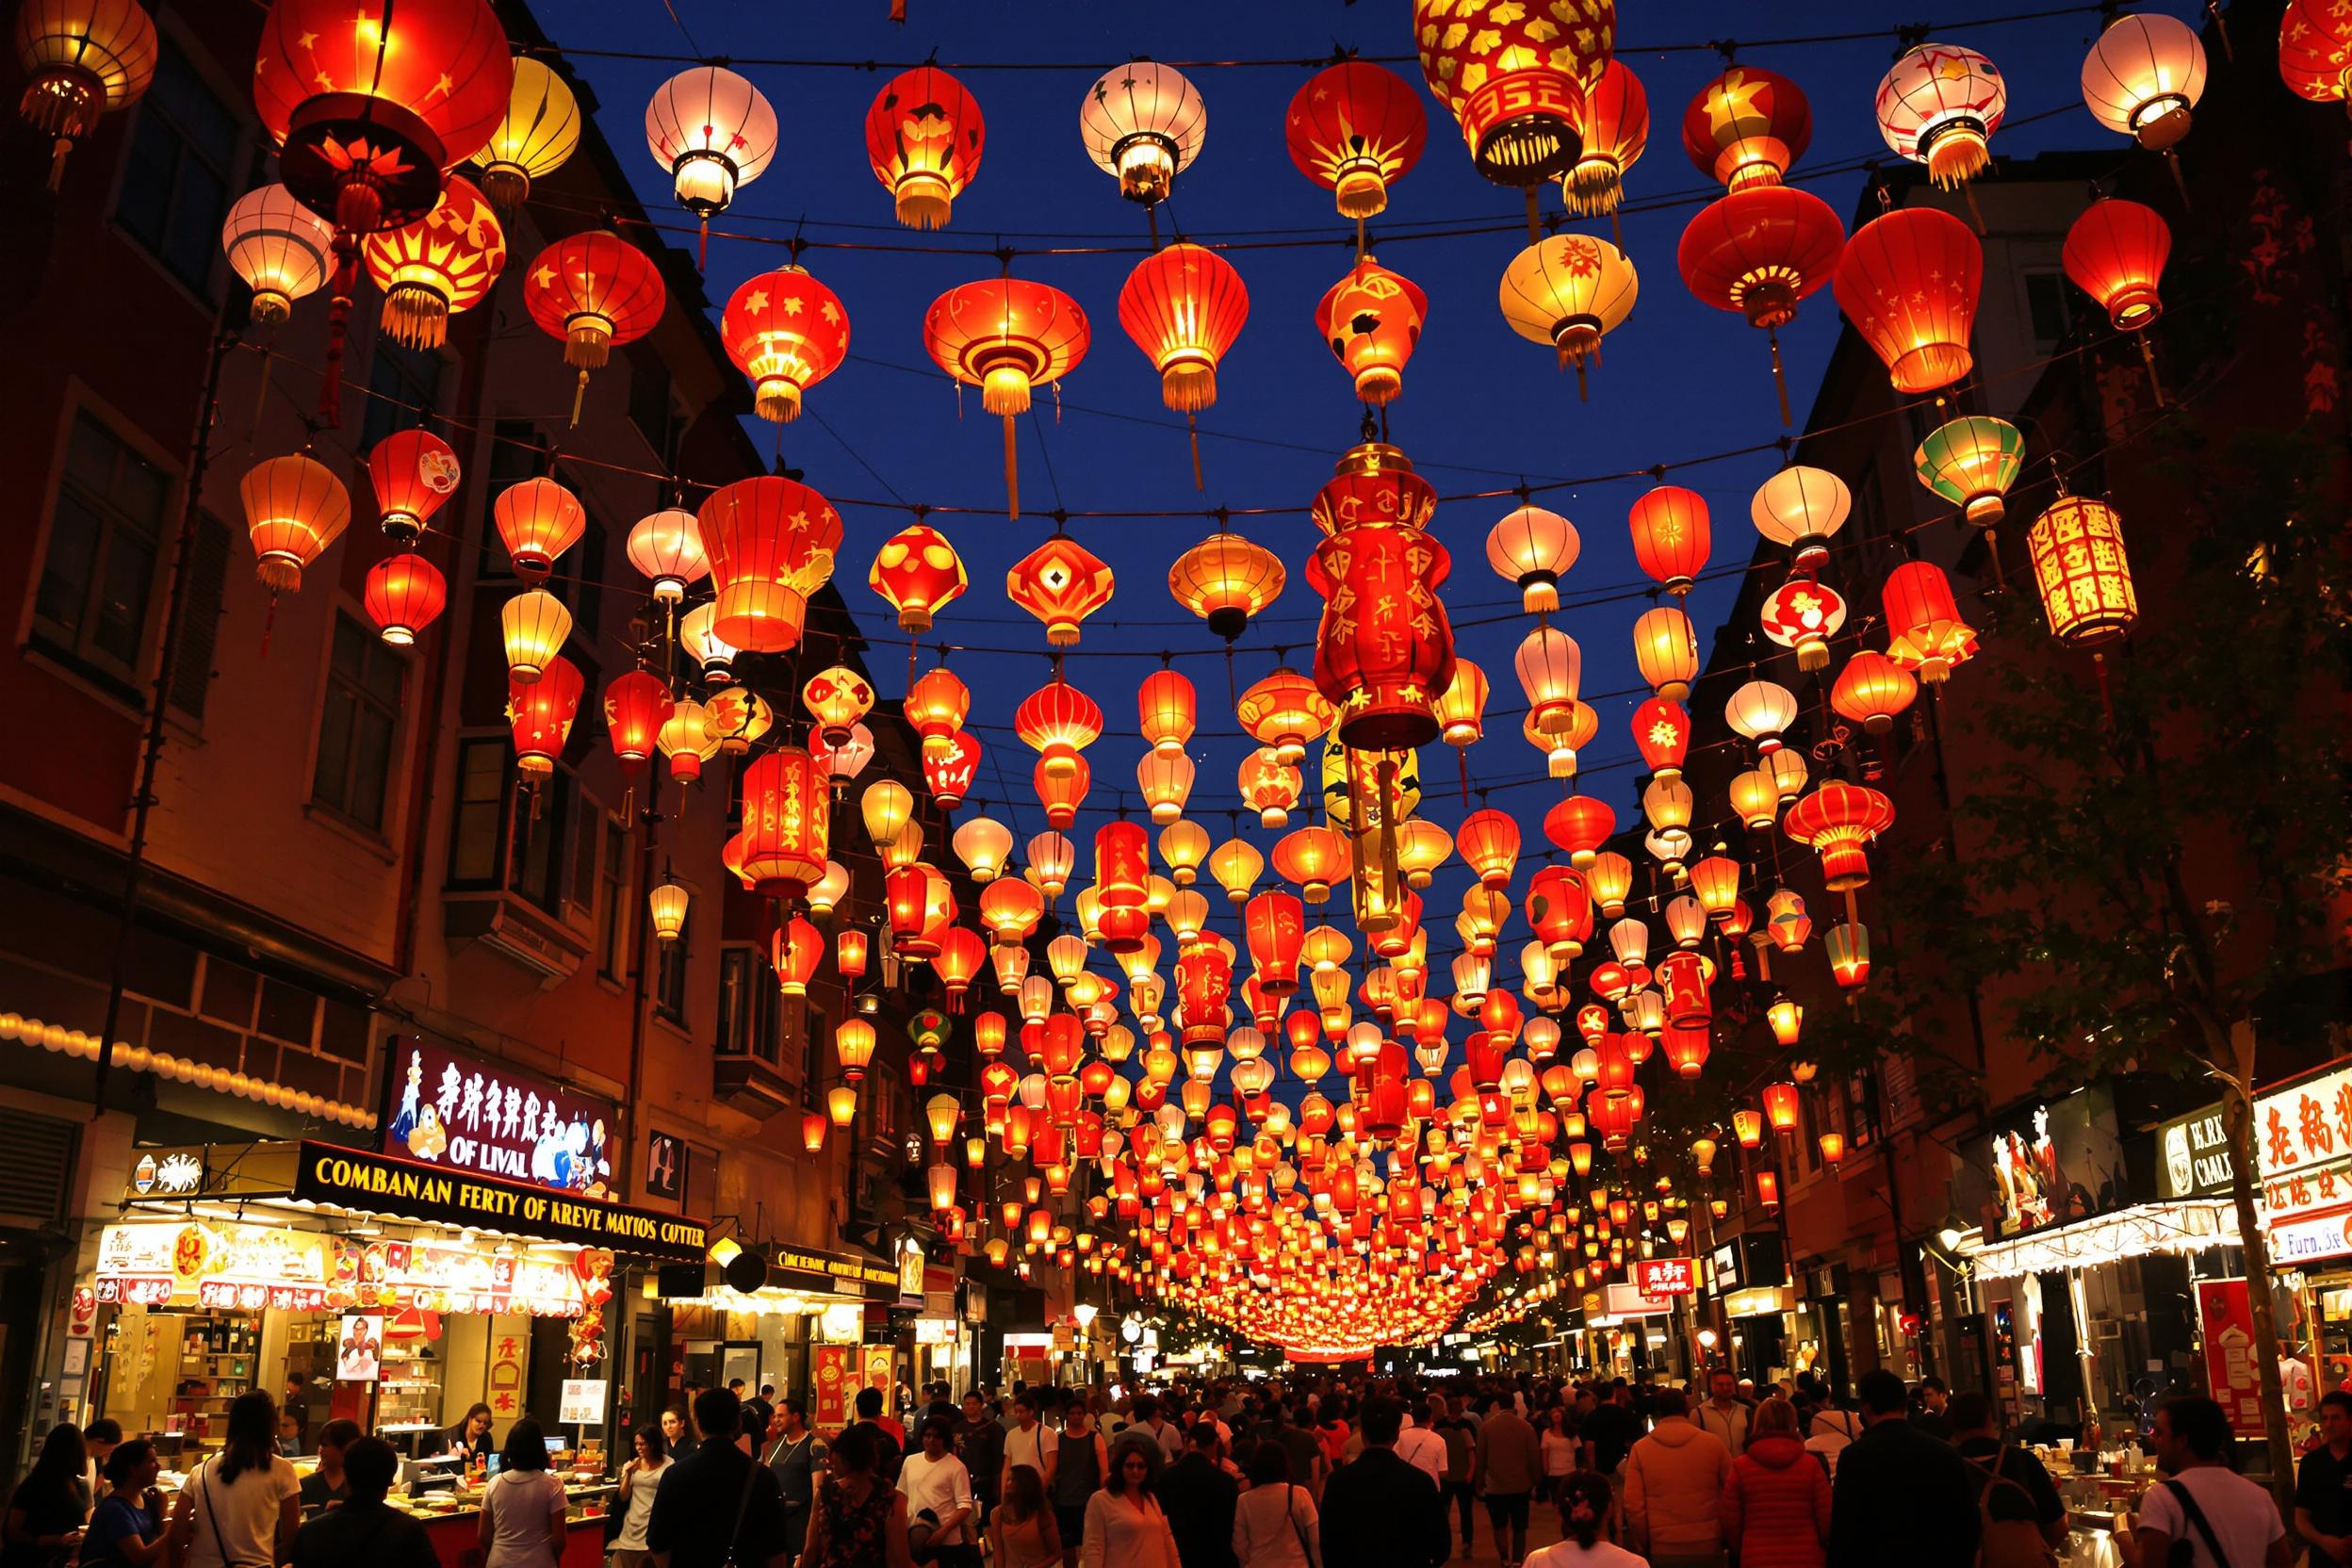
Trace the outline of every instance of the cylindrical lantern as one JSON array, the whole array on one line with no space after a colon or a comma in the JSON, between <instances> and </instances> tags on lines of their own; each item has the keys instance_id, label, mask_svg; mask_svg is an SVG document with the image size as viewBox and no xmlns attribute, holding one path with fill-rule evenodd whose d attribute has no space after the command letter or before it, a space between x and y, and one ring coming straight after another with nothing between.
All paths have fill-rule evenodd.
<instances>
[{"instance_id":1,"label":"cylindrical lantern","mask_svg":"<svg viewBox=\"0 0 2352 1568\"><path fill-rule=\"evenodd\" d=\"M2069 645L2089 645L2125 633L2136 617L2136 596L2124 546L2119 514L2105 503L2086 497L2063 497L2038 517L2028 532L2028 547L2039 596L2053 635Z\"/></svg>"},{"instance_id":2,"label":"cylindrical lantern","mask_svg":"<svg viewBox=\"0 0 2352 1568\"><path fill-rule=\"evenodd\" d=\"M764 476L733 482L715 491L698 509L697 519L716 594L713 632L734 647L754 652L782 652L799 643L808 596L830 579L843 527L839 514L822 495L800 482L777 476Z\"/></svg>"},{"instance_id":3,"label":"cylindrical lantern","mask_svg":"<svg viewBox=\"0 0 2352 1568\"><path fill-rule=\"evenodd\" d=\"M829 810L823 776L811 758L799 748L782 747L765 753L743 768L742 777L743 837L743 875L761 896L798 898L825 874L829 842Z\"/></svg>"}]
</instances>

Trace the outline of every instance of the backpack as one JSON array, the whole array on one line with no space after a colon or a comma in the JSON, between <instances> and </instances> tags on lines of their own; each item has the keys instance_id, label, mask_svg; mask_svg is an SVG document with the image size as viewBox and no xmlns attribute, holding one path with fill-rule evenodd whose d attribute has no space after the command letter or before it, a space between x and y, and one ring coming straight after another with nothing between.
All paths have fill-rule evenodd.
<instances>
[{"instance_id":1,"label":"backpack","mask_svg":"<svg viewBox=\"0 0 2352 1568\"><path fill-rule=\"evenodd\" d=\"M2031 1494L2018 1482L2001 1472L2008 1450L2005 1446L1993 1455L1989 1464L1973 1460L1968 1462L1986 1473L1979 1502L1981 1535L1976 1568L2055 1568L2058 1560L2042 1536L2033 1508ZM2027 1517L2011 1520L1997 1520L1992 1513L1992 1498L2004 1486L2025 1502Z\"/></svg>"}]
</instances>

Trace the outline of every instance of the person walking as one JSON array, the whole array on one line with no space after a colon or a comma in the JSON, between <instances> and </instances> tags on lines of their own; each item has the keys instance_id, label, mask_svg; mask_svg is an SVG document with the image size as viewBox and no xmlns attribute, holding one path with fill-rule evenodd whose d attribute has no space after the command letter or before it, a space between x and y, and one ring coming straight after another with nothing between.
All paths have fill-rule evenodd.
<instances>
[{"instance_id":1,"label":"person walking","mask_svg":"<svg viewBox=\"0 0 2352 1568\"><path fill-rule=\"evenodd\" d=\"M1695 1425L1718 1437L1735 1458L1744 1450L1748 1441L1752 1416L1749 1408L1739 1398L1739 1380L1730 1369L1718 1366L1709 1376L1710 1397L1697 1408L1693 1417Z\"/></svg>"},{"instance_id":2,"label":"person walking","mask_svg":"<svg viewBox=\"0 0 2352 1568\"><path fill-rule=\"evenodd\" d=\"M1543 1475L1542 1489L1545 1497L1558 1505L1562 1495L1561 1487L1567 1477L1577 1470L1581 1446L1569 1407L1562 1403L1552 1406L1544 1413L1544 1421L1539 1433Z\"/></svg>"},{"instance_id":3,"label":"person walking","mask_svg":"<svg viewBox=\"0 0 2352 1568\"><path fill-rule=\"evenodd\" d=\"M1087 1504L1103 1483L1109 1468L1108 1450L1103 1436L1095 1427L1091 1408L1081 1400L1065 1412L1066 1429L1057 1434L1039 1427L1054 1443L1046 1452L1046 1494L1054 1513L1065 1565L1074 1565L1082 1543ZM1018 1427L1006 1447L1008 1458L1017 1446L1026 1452L1029 1446L1021 1441Z\"/></svg>"},{"instance_id":4,"label":"person walking","mask_svg":"<svg viewBox=\"0 0 2352 1568\"><path fill-rule=\"evenodd\" d=\"M1018 1465L1026 1465L1037 1472L1052 1498L1060 1436L1039 1419L1041 1408L1037 1392L1023 1388L1013 1399L1013 1425L1005 1431L1000 1450L1000 1473ZM1066 1529L1065 1540L1070 1539Z\"/></svg>"},{"instance_id":5,"label":"person walking","mask_svg":"<svg viewBox=\"0 0 2352 1568\"><path fill-rule=\"evenodd\" d=\"M1592 1471L1579 1471L1566 1478L1556 1495L1562 1518L1562 1541L1530 1553L1525 1568L1650 1568L1644 1559L1608 1539L1614 1508L1614 1493L1609 1478Z\"/></svg>"},{"instance_id":6,"label":"person walking","mask_svg":"<svg viewBox=\"0 0 2352 1568\"><path fill-rule=\"evenodd\" d=\"M763 1462L777 1481L782 1517L782 1551L795 1558L803 1548L814 1502L816 1481L828 1452L826 1443L808 1427L807 1402L798 1398L788 1398L778 1406L763 1452Z\"/></svg>"},{"instance_id":7,"label":"person walking","mask_svg":"<svg viewBox=\"0 0 2352 1568\"><path fill-rule=\"evenodd\" d=\"M1732 1470L1729 1450L1721 1439L1691 1423L1687 1394L1664 1387L1652 1396L1656 1421L1651 1432L1632 1445L1622 1470L1623 1504L1627 1538L1634 1549L1646 1555L1655 1568L1721 1568L1723 1559L1721 1521L1722 1494Z\"/></svg>"},{"instance_id":8,"label":"person walking","mask_svg":"<svg viewBox=\"0 0 2352 1568\"><path fill-rule=\"evenodd\" d=\"M560 1561L567 1535L565 1493L562 1480L548 1473L547 1442L538 1421L526 1417L513 1423L500 1453L500 1471L484 1491L477 1539L484 1553L484 1568L553 1568Z\"/></svg>"},{"instance_id":9,"label":"person walking","mask_svg":"<svg viewBox=\"0 0 2352 1568\"><path fill-rule=\"evenodd\" d=\"M1402 1416L1396 1406L1384 1398L1367 1398L1358 1415L1366 1444L1362 1456L1331 1478L1318 1503L1320 1554L1332 1568L1436 1568L1447 1560L1449 1543L1444 1501L1427 1476L1397 1456L1395 1448Z\"/></svg>"},{"instance_id":10,"label":"person walking","mask_svg":"<svg viewBox=\"0 0 2352 1568\"><path fill-rule=\"evenodd\" d=\"M1907 1420L1907 1393L1901 1378L1883 1367L1865 1374L1856 1384L1866 1424L1861 1434L1839 1454L1833 1488L1832 1527L1827 1557L1828 1568L1879 1568L1898 1560L1910 1568L1969 1568L1975 1561L1981 1531L1978 1478L1952 1446L1915 1427Z\"/></svg>"},{"instance_id":11,"label":"person walking","mask_svg":"<svg viewBox=\"0 0 2352 1568\"><path fill-rule=\"evenodd\" d=\"M988 1534L993 1568L1052 1568L1065 1560L1065 1547L1054 1509L1048 1505L1040 1476L1029 1465L1019 1465L1010 1472L1001 1502L990 1513Z\"/></svg>"},{"instance_id":12,"label":"person walking","mask_svg":"<svg viewBox=\"0 0 2352 1568\"><path fill-rule=\"evenodd\" d=\"M2322 1442L2300 1460L2294 1499L2294 1524L2296 1534L2312 1547L2312 1565L2352 1563L2352 1394L2336 1389L2319 1397L2315 1412Z\"/></svg>"},{"instance_id":13,"label":"person walking","mask_svg":"<svg viewBox=\"0 0 2352 1568\"><path fill-rule=\"evenodd\" d=\"M918 1450L906 1458L897 1486L906 1501L911 1549L914 1536L919 1532L926 1543L925 1560L945 1568L978 1568L979 1555L972 1525L973 1504L968 1471L954 1450L954 1421L941 1414L924 1419L919 1429Z\"/></svg>"},{"instance_id":14,"label":"person walking","mask_svg":"<svg viewBox=\"0 0 2352 1568\"><path fill-rule=\"evenodd\" d=\"M1434 1403L1426 1401L1413 1408L1407 1422L1400 1429L1396 1446L1397 1455L1421 1470L1443 1490L1448 1460L1447 1446L1442 1434L1434 1429Z\"/></svg>"},{"instance_id":15,"label":"person walking","mask_svg":"<svg viewBox=\"0 0 2352 1568\"><path fill-rule=\"evenodd\" d=\"M991 1417L985 1397L976 1390L966 1393L962 1402L962 1418L957 1429L957 1449L969 1471L981 1521L985 1521L998 1504L1004 1477L1004 1445L1005 1429Z\"/></svg>"},{"instance_id":16,"label":"person walking","mask_svg":"<svg viewBox=\"0 0 2352 1568\"><path fill-rule=\"evenodd\" d=\"M1723 1487L1720 1511L1722 1539L1741 1568L1823 1568L1831 1522L1832 1488L1824 1466L1806 1452L1798 1435L1798 1414L1791 1402L1776 1397L1764 1401L1755 1412L1745 1450L1734 1458Z\"/></svg>"},{"instance_id":17,"label":"person walking","mask_svg":"<svg viewBox=\"0 0 2352 1568\"><path fill-rule=\"evenodd\" d=\"M1204 1416L1188 1428L1186 1453L1160 1476L1156 1490L1175 1539L1183 1568L1234 1568L1233 1526L1240 1489L1217 1457L1219 1441L1217 1425Z\"/></svg>"},{"instance_id":18,"label":"person walking","mask_svg":"<svg viewBox=\"0 0 2352 1568\"><path fill-rule=\"evenodd\" d=\"M1080 1555L1084 1568L1183 1568L1170 1525L1155 1493L1161 1468L1161 1444L1147 1419L1122 1436L1113 1450L1104 1485L1093 1494L1086 1508Z\"/></svg>"},{"instance_id":19,"label":"person walking","mask_svg":"<svg viewBox=\"0 0 2352 1568\"><path fill-rule=\"evenodd\" d=\"M346 1444L343 1459L347 1493L339 1504L302 1525L292 1540L289 1560L293 1568L436 1568L439 1559L422 1522L386 1504L385 1498L397 1474L400 1459L388 1444L380 1438L362 1437Z\"/></svg>"},{"instance_id":20,"label":"person walking","mask_svg":"<svg viewBox=\"0 0 2352 1568\"><path fill-rule=\"evenodd\" d=\"M1318 1543L1320 1521L1313 1497L1291 1480L1288 1457L1277 1445L1264 1445L1253 1451L1248 1472L1250 1489L1239 1496L1234 1513L1232 1539L1233 1560L1241 1568L1323 1568Z\"/></svg>"},{"instance_id":21,"label":"person walking","mask_svg":"<svg viewBox=\"0 0 2352 1568\"><path fill-rule=\"evenodd\" d=\"M1468 1556L1473 1547L1476 1492L1472 1479L1478 1426L1464 1414L1461 1396L1430 1400L1437 1416L1429 1423L1445 1443L1446 1454L1445 1470L1440 1484L1442 1508L1449 1512L1458 1511L1462 1555Z\"/></svg>"},{"instance_id":22,"label":"person walking","mask_svg":"<svg viewBox=\"0 0 2352 1568\"><path fill-rule=\"evenodd\" d=\"M2043 1463L2024 1447L2002 1443L1991 1401L1982 1393L1968 1391L1952 1396L1945 1411L1954 1429L1954 1450L1977 1470L1984 1542L1983 1568L2007 1568L2013 1564L2041 1564L2068 1542L2066 1511L2059 1492Z\"/></svg>"},{"instance_id":23,"label":"person walking","mask_svg":"<svg viewBox=\"0 0 2352 1568\"><path fill-rule=\"evenodd\" d=\"M668 1458L665 1442L657 1427L640 1429L633 1433L634 1453L620 1474L616 1503L622 1513L621 1523L612 1543L618 1568L642 1568L650 1552L646 1543L646 1532L662 1477L675 1462Z\"/></svg>"},{"instance_id":24,"label":"person walking","mask_svg":"<svg viewBox=\"0 0 2352 1568\"><path fill-rule=\"evenodd\" d=\"M1502 1568L1515 1568L1526 1557L1531 1498L1544 1475L1541 1443L1536 1431L1511 1402L1498 1402L1478 1429L1474 1450L1473 1483L1482 1496Z\"/></svg>"},{"instance_id":25,"label":"person walking","mask_svg":"<svg viewBox=\"0 0 2352 1568\"><path fill-rule=\"evenodd\" d=\"M2117 1539L2131 1538L2126 1568L2287 1568L2294 1554L2276 1503L2267 1491L2228 1468L2224 1457L2231 1436L2226 1413L2218 1403L2202 1396L2178 1396L2158 1408L2149 1441L2158 1467L2170 1478L2145 1493L2138 1514L2118 1519ZM2186 1556L2175 1555L2176 1543L2187 1544Z\"/></svg>"},{"instance_id":26,"label":"person walking","mask_svg":"<svg viewBox=\"0 0 2352 1568\"><path fill-rule=\"evenodd\" d=\"M276 1453L277 1410L270 1394L256 1390L238 1396L230 1405L221 1453L198 1464L180 1488L172 1520L185 1568L249 1568L252 1564L284 1563L300 1523L299 1482L291 1464Z\"/></svg>"},{"instance_id":27,"label":"person walking","mask_svg":"<svg viewBox=\"0 0 2352 1568\"><path fill-rule=\"evenodd\" d=\"M743 1425L740 1400L725 1388L704 1388L695 1396L693 1413L703 1440L684 1458L674 1458L657 1488L646 1532L647 1548L673 1568L788 1568L780 1489L773 1472L735 1444Z\"/></svg>"}]
</instances>

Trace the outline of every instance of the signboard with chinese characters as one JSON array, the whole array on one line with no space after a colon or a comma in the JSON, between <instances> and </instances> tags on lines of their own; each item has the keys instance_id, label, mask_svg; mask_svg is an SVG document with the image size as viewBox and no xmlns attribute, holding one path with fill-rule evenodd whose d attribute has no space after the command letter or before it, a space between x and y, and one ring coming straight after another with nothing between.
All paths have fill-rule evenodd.
<instances>
[{"instance_id":1,"label":"signboard with chinese characters","mask_svg":"<svg viewBox=\"0 0 2352 1568\"><path fill-rule=\"evenodd\" d=\"M2158 1130L2158 1179L2162 1196L2167 1200L2218 1195L2230 1190L2233 1170L2232 1152L2223 1125L2221 1106L2217 1103L2163 1124Z\"/></svg>"},{"instance_id":2,"label":"signboard with chinese characters","mask_svg":"<svg viewBox=\"0 0 2352 1568\"><path fill-rule=\"evenodd\" d=\"M563 1380L560 1392L558 1421L569 1425L600 1425L604 1421L610 1385L606 1380L567 1379Z\"/></svg>"},{"instance_id":3,"label":"signboard with chinese characters","mask_svg":"<svg viewBox=\"0 0 2352 1568\"><path fill-rule=\"evenodd\" d=\"M2352 1061L2343 1061L2308 1077L2259 1095L2255 1102L2255 1138L2258 1174L2262 1182L2265 1228L2277 1265L2306 1262L2352 1251L2344 1221L2352 1213Z\"/></svg>"},{"instance_id":4,"label":"signboard with chinese characters","mask_svg":"<svg viewBox=\"0 0 2352 1568\"><path fill-rule=\"evenodd\" d=\"M616 1118L612 1104L503 1064L476 1060L423 1039L405 1039L394 1045L382 1146L383 1152L482 1175L554 1188L592 1198L610 1198L612 1174L606 1137Z\"/></svg>"},{"instance_id":5,"label":"signboard with chinese characters","mask_svg":"<svg viewBox=\"0 0 2352 1568\"><path fill-rule=\"evenodd\" d=\"M2211 1397L2221 1404L2234 1432L2241 1437L2259 1438L2264 1431L2260 1372L2246 1280L2241 1278L2197 1281L2197 1293Z\"/></svg>"},{"instance_id":6,"label":"signboard with chinese characters","mask_svg":"<svg viewBox=\"0 0 2352 1568\"><path fill-rule=\"evenodd\" d=\"M497 1253L485 1247L390 1240L369 1242L253 1225L192 1219L113 1224L103 1230L94 1289L99 1303L242 1310L334 1310L528 1313L534 1315L577 1316L585 1301L582 1275L572 1260Z\"/></svg>"},{"instance_id":7,"label":"signboard with chinese characters","mask_svg":"<svg viewBox=\"0 0 2352 1568\"><path fill-rule=\"evenodd\" d=\"M1670 1302L1647 1294L1638 1286L1612 1282L1605 1286L1603 1298L1606 1315L1614 1318L1658 1315L1671 1310Z\"/></svg>"},{"instance_id":8,"label":"signboard with chinese characters","mask_svg":"<svg viewBox=\"0 0 2352 1568\"><path fill-rule=\"evenodd\" d=\"M813 1424L820 1431L834 1432L848 1424L851 1400L854 1396L852 1362L857 1353L856 1348L839 1345L819 1345L812 1348L812 1380L814 1387Z\"/></svg>"},{"instance_id":9,"label":"signboard with chinese characters","mask_svg":"<svg viewBox=\"0 0 2352 1568\"><path fill-rule=\"evenodd\" d=\"M1634 1283L1639 1292L1646 1298L1660 1298L1693 1293L1697 1287L1693 1261L1688 1258L1655 1258L1634 1260Z\"/></svg>"}]
</instances>

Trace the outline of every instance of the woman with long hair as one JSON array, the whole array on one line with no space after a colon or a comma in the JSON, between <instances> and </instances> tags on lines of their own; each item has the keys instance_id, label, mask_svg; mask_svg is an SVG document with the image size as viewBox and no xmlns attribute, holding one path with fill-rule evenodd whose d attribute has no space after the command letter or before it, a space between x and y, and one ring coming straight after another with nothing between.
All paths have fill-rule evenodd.
<instances>
[{"instance_id":1,"label":"woman with long hair","mask_svg":"<svg viewBox=\"0 0 2352 1568\"><path fill-rule=\"evenodd\" d=\"M160 1568L168 1548L162 1498L155 1486L161 1467L150 1441L137 1439L119 1444L108 1456L105 1476L111 1489L100 1503L82 1543L78 1561L81 1568Z\"/></svg>"},{"instance_id":2,"label":"woman with long hair","mask_svg":"<svg viewBox=\"0 0 2352 1568\"><path fill-rule=\"evenodd\" d=\"M1055 1510L1048 1506L1041 1478L1034 1467L1025 1464L1013 1467L1006 1478L1004 1499L990 1515L988 1537L994 1568L1049 1568L1062 1560L1064 1549Z\"/></svg>"},{"instance_id":3,"label":"woman with long hair","mask_svg":"<svg viewBox=\"0 0 2352 1568\"><path fill-rule=\"evenodd\" d=\"M829 1446L828 1474L820 1486L798 1568L911 1568L906 1499L878 1474L879 1451L873 1424L862 1422L848 1427Z\"/></svg>"},{"instance_id":4,"label":"woman with long hair","mask_svg":"<svg viewBox=\"0 0 2352 1568\"><path fill-rule=\"evenodd\" d=\"M1233 1546L1239 1568L1321 1568L1318 1515L1312 1495L1293 1482L1287 1452L1277 1443L1266 1443L1252 1450L1248 1470L1249 1488L1236 1502Z\"/></svg>"},{"instance_id":5,"label":"woman with long hair","mask_svg":"<svg viewBox=\"0 0 2352 1568\"><path fill-rule=\"evenodd\" d=\"M1113 1447L1104 1486L1088 1500L1085 1516L1081 1555L1082 1568L1182 1568L1172 1531L1155 1494L1162 1458L1157 1443L1147 1433L1123 1433Z\"/></svg>"},{"instance_id":6,"label":"woman with long hair","mask_svg":"<svg viewBox=\"0 0 2352 1568\"><path fill-rule=\"evenodd\" d=\"M173 1552L185 1560L173 1568L262 1568L286 1561L300 1520L300 1481L291 1464L277 1452L278 1413L272 1396L258 1389L238 1396L229 1407L222 1452L196 1466L180 1489L173 1517Z\"/></svg>"},{"instance_id":7,"label":"woman with long hair","mask_svg":"<svg viewBox=\"0 0 2352 1568\"><path fill-rule=\"evenodd\" d=\"M36 1568L71 1560L81 1542L90 1507L84 1478L89 1454L81 1429L67 1423L49 1429L36 1462L17 1485L9 1500L5 1520L5 1551L0 1557L8 1568Z\"/></svg>"},{"instance_id":8,"label":"woman with long hair","mask_svg":"<svg viewBox=\"0 0 2352 1568\"><path fill-rule=\"evenodd\" d=\"M1577 1471L1563 1478L1554 1492L1560 1509L1563 1537L1560 1543L1529 1552L1521 1568L1649 1568L1645 1559L1611 1542L1613 1501L1609 1478L1592 1471Z\"/></svg>"},{"instance_id":9,"label":"woman with long hair","mask_svg":"<svg viewBox=\"0 0 2352 1568\"><path fill-rule=\"evenodd\" d=\"M484 1568L556 1568L567 1538L565 1492L560 1478L547 1473L548 1454L543 1430L538 1421L526 1416L513 1424L500 1452L500 1471L484 1492L477 1538L485 1554Z\"/></svg>"},{"instance_id":10,"label":"woman with long hair","mask_svg":"<svg viewBox=\"0 0 2352 1568\"><path fill-rule=\"evenodd\" d=\"M491 1429L495 1418L488 1403L477 1401L471 1405L460 1420L443 1431L440 1441L443 1452L460 1454L468 1467L483 1460L492 1449Z\"/></svg>"},{"instance_id":11,"label":"woman with long hair","mask_svg":"<svg viewBox=\"0 0 2352 1568\"><path fill-rule=\"evenodd\" d=\"M612 1543L618 1568L641 1568L648 1556L647 1530L655 1496L662 1478L674 1462L668 1458L666 1440L658 1427L639 1427L633 1433L634 1457L624 1466L619 1481L619 1503L624 1519Z\"/></svg>"}]
</instances>

